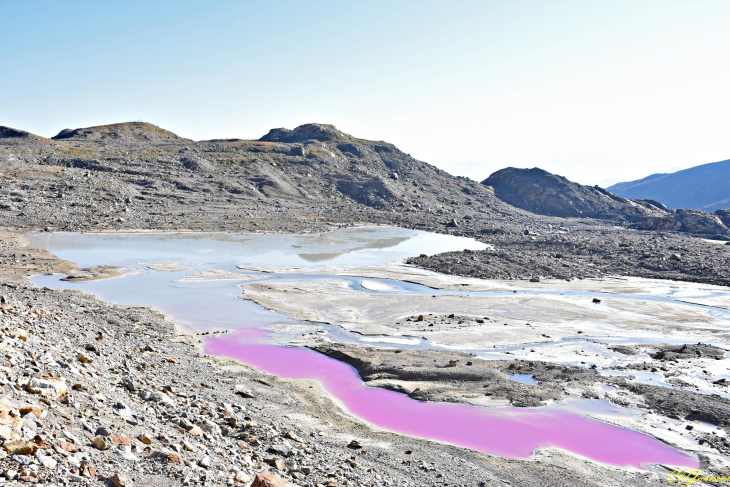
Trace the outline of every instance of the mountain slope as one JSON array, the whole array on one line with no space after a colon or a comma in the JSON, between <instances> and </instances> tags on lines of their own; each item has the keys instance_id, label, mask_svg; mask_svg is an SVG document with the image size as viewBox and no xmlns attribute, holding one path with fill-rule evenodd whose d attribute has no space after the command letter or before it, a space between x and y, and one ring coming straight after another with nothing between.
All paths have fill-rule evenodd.
<instances>
[{"instance_id":1,"label":"mountain slope","mask_svg":"<svg viewBox=\"0 0 730 487\"><path fill-rule=\"evenodd\" d=\"M620 196L627 198L654 199L661 202L671 208L677 208L698 209L709 212L725 208L730 208L730 160L701 165L669 174L655 174L639 180L621 183L609 187L608 190Z\"/></svg>"},{"instance_id":2,"label":"mountain slope","mask_svg":"<svg viewBox=\"0 0 730 487\"><path fill-rule=\"evenodd\" d=\"M273 129L259 140L224 139L201 141L186 140L164 129L145 123L123 123L61 131L45 148L0 139L0 162L13 162L1 176L9 182L0 186L0 207L9 210L0 214L0 224L50 226L79 230L90 228L163 228L294 231L320 227L312 222L360 221L425 228L458 226L460 231L484 226L484 221L497 213L527 219L528 215L496 199L492 189L465 178L456 177L401 151L392 144L355 138L330 125L308 124L292 129Z\"/></svg>"},{"instance_id":3,"label":"mountain slope","mask_svg":"<svg viewBox=\"0 0 730 487\"><path fill-rule=\"evenodd\" d=\"M505 168L494 173L481 183L493 187L497 197L506 203L538 214L561 217L585 217L607 219L619 219L635 222L651 216L664 216L667 212L659 203L646 201L631 201L613 194L599 187L584 186L570 181L564 177L550 173L538 168L527 169Z\"/></svg>"}]
</instances>

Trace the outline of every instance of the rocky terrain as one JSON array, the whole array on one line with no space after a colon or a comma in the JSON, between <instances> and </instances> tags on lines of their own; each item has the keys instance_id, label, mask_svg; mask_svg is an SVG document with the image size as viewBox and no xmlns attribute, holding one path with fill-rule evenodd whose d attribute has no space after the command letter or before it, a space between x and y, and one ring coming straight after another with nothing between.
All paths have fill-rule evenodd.
<instances>
[{"instance_id":1,"label":"rocky terrain","mask_svg":"<svg viewBox=\"0 0 730 487\"><path fill-rule=\"evenodd\" d=\"M561 229L544 224L533 225L520 234L490 233L488 240L496 248L483 251L453 252L431 256L423 255L408 259L408 263L440 272L483 278L522 278L539 279L548 277L566 279L620 275L730 285L730 277L727 272L730 256L730 246L722 242L715 243L674 233L652 233L627 230L619 227L587 226Z\"/></svg>"},{"instance_id":2,"label":"rocky terrain","mask_svg":"<svg viewBox=\"0 0 730 487\"><path fill-rule=\"evenodd\" d=\"M28 231L110 231L177 230L304 233L363 223L393 225L472 237L493 245L492 249L415 257L409 263L444 273L501 279L582 278L614 274L730 285L729 246L700 237L725 237L728 215L669 211L652 202L632 202L593 191L579 194L574 208L593 208L594 213L551 217L538 207L528 210L504 202L499 188L448 174L397 149L392 144L355 138L327 125L309 124L291 130L275 128L259 140L192 141L150 124L135 122L66 130L51 139L4 127L0 128L0 225L5 228L0 249L0 285L5 378L0 403L0 431L4 436L0 473L7 481L51 485L106 482L117 487L135 485L369 485L664 485L667 473L658 466L646 471L611 468L555 451L540 451L528 461L508 460L442 444L379 431L355 419L330 402L316 383L277 379L240 364L201 355L199 338L185 334L162 315L146 308L109 305L88 294L33 288L26 279L30 274L74 271L77 266L28 247L21 234ZM726 401L652 386L625 385L616 377L611 384L622 392L616 399L691 421L698 419L727 428ZM552 386L575 375L577 386L594 371L552 370L547 363L520 361L519 368L547 384L533 387L509 382L510 364L496 363L481 372L492 378L491 397L525 407L566 396L563 390ZM369 369L369 380L400 385L407 392L440 401L476 393L476 380L440 376L442 369L406 376L411 370ZM339 350L340 358L372 366L359 351ZM721 453L728 449L723 436L699 438ZM405 387L413 378L432 385L417 391ZM433 351L435 361L448 363L447 352ZM703 469L721 469L703 457ZM657 359L665 368L681 362L676 361Z\"/></svg>"},{"instance_id":3,"label":"rocky terrain","mask_svg":"<svg viewBox=\"0 0 730 487\"><path fill-rule=\"evenodd\" d=\"M540 172L539 180L573 188L576 208L594 208L594 213L580 218L558 218L532 213L503 202L492 187L449 174L404 153L391 144L355 138L327 125L307 124L293 130L273 129L259 141L232 139L194 142L148 123L135 122L61 131L53 140L5 127L0 134L0 223L8 227L72 231L177 230L252 232L313 232L361 223L382 224L469 236L494 245L499 251L485 255L457 254L413 262L443 271L499 278L530 278L540 275L587 277L610 273L718 283L728 282L723 250L696 237L727 238L722 211L713 216L702 212L670 212L651 202L635 203ZM631 226L650 232L624 231L617 227Z\"/></svg>"}]
</instances>

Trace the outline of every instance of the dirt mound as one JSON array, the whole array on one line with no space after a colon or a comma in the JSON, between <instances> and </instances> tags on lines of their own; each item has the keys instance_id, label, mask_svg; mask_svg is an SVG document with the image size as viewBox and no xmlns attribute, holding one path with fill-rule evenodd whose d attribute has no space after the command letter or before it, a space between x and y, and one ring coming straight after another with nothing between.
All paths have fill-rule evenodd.
<instances>
[{"instance_id":1,"label":"dirt mound","mask_svg":"<svg viewBox=\"0 0 730 487\"><path fill-rule=\"evenodd\" d=\"M64 129L51 139L58 140L66 139L89 140L99 141L104 140L121 142L126 141L148 142L159 141L182 141L187 140L171 132L151 124L143 122L129 122L74 129Z\"/></svg>"}]
</instances>

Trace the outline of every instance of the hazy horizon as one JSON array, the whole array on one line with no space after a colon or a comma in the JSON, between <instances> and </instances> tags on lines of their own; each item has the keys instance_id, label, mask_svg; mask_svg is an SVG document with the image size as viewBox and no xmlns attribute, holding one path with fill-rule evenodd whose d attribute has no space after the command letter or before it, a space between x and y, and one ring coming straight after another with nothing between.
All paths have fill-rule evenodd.
<instances>
[{"instance_id":1,"label":"hazy horizon","mask_svg":"<svg viewBox=\"0 0 730 487\"><path fill-rule=\"evenodd\" d=\"M63 2L4 3L0 5L0 37L5 48L0 55L5 74L0 80L0 124L51 137L59 130L141 119L196 140L216 138L259 138L273 127L294 127L308 122L329 123L357 137L391 142L407 153L452 173L480 180L502 167L539 167L584 184L634 180L675 167L686 168L730 158L729 111L730 3L714 0L698 3L678 1L617 2L581 1L449 2L421 1L349 3L333 2L241 2L219 0L207 2Z\"/></svg>"}]
</instances>

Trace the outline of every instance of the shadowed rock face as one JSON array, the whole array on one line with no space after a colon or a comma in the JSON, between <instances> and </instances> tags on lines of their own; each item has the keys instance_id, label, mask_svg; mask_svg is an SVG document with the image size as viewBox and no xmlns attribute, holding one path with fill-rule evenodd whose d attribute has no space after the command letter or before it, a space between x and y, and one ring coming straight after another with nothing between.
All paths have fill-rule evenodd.
<instances>
[{"instance_id":1,"label":"shadowed rock face","mask_svg":"<svg viewBox=\"0 0 730 487\"><path fill-rule=\"evenodd\" d=\"M661 205L650 201L631 201L615 195L599 187L584 186L570 181L564 177L550 173L538 168L528 169L506 168L494 173L481 184L493 187L497 197L506 203L538 214L561 217L581 217L619 219L636 222L650 216L663 216L667 213Z\"/></svg>"},{"instance_id":2,"label":"shadowed rock face","mask_svg":"<svg viewBox=\"0 0 730 487\"><path fill-rule=\"evenodd\" d=\"M714 212L715 215L717 215L726 227L730 228L730 209L722 209Z\"/></svg>"}]
</instances>

